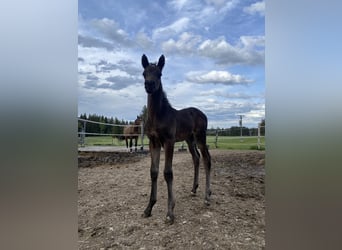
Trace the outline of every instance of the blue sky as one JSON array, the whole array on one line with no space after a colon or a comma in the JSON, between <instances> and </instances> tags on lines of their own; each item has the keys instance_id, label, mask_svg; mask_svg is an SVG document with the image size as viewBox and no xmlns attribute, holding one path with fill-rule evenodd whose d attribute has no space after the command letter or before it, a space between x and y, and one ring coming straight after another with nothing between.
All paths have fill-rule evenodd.
<instances>
[{"instance_id":1,"label":"blue sky","mask_svg":"<svg viewBox=\"0 0 342 250\"><path fill-rule=\"evenodd\" d=\"M80 0L79 4L78 25L78 68L79 74L78 97L78 113L97 114L127 120L134 120L147 102L147 95L144 91L141 61L142 54L146 54L150 62L156 62L161 54L165 55L166 60L162 79L163 87L173 108L179 109L191 106L199 108L207 115L209 128L238 126L238 115L243 115L243 126L254 127L265 117L265 63L264 59L265 49L265 1L213 0L144 1Z\"/></svg>"}]
</instances>

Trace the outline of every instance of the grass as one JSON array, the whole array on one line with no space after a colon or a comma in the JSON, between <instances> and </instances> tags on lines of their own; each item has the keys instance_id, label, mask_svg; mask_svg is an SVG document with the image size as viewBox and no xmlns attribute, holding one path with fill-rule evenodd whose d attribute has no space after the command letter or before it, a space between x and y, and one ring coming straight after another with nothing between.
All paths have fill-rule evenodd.
<instances>
[{"instance_id":1,"label":"grass","mask_svg":"<svg viewBox=\"0 0 342 250\"><path fill-rule=\"evenodd\" d=\"M258 149L257 145L258 139L258 137L256 136L241 137L237 136L219 136L217 142L217 148L222 149L238 149L243 150ZM215 140L216 140L215 136L207 136L207 144L208 144L210 148L215 148ZM260 140L260 148L261 150L265 150L265 137L261 137Z\"/></svg>"},{"instance_id":2,"label":"grass","mask_svg":"<svg viewBox=\"0 0 342 250\"><path fill-rule=\"evenodd\" d=\"M113 136L87 136L89 137L85 137L85 145L88 146L125 146L125 140L119 140L116 138L111 137ZM138 144L140 143L140 137L139 139Z\"/></svg>"},{"instance_id":3,"label":"grass","mask_svg":"<svg viewBox=\"0 0 342 250\"><path fill-rule=\"evenodd\" d=\"M256 136L246 137L241 138L232 136L219 136L217 142L217 148L220 149L243 150L254 150L258 149L257 146L257 142L258 138ZM85 138L85 146L125 146L125 140L121 141L116 138L112 138L111 136L89 136ZM215 136L207 136L207 143L210 149L215 149L215 141L216 140ZM265 151L265 137L261 137L260 141L261 145L260 149ZM181 147L183 143L185 147L187 146L185 142L178 142L175 146L176 150ZM149 138L145 137L144 142L146 149L148 144L148 139ZM141 145L141 140L139 136L138 145Z\"/></svg>"}]
</instances>

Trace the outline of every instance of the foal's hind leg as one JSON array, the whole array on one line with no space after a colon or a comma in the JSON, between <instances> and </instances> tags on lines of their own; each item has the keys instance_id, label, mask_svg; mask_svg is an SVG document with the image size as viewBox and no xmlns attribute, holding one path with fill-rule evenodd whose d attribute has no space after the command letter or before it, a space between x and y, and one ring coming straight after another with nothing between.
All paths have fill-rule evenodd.
<instances>
[{"instance_id":1,"label":"foal's hind leg","mask_svg":"<svg viewBox=\"0 0 342 250\"><path fill-rule=\"evenodd\" d=\"M194 195L196 194L196 191L198 187L199 171L200 156L195 144L194 139L192 138L186 141L190 152L192 156L194 167L194 178L193 187L191 191L191 194Z\"/></svg>"},{"instance_id":2,"label":"foal's hind leg","mask_svg":"<svg viewBox=\"0 0 342 250\"><path fill-rule=\"evenodd\" d=\"M206 177L206 182L205 199L205 203L206 205L210 205L210 197L211 193L210 186L210 181L211 163L211 158L206 144L205 139L203 143L203 141L198 145L200 149L202 155L205 169Z\"/></svg>"}]
</instances>

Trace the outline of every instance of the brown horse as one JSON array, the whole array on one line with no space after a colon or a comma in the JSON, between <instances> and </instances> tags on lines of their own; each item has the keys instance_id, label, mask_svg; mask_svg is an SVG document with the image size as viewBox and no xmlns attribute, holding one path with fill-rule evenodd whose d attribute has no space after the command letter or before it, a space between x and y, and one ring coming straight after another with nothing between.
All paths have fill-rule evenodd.
<instances>
[{"instance_id":1,"label":"brown horse","mask_svg":"<svg viewBox=\"0 0 342 250\"><path fill-rule=\"evenodd\" d=\"M135 142L135 152L137 152L137 145L138 139L140 132L140 127L142 119L138 116L134 122L134 124L125 126L123 132L126 143L126 147L130 152L134 151L132 149L132 141L134 138ZM130 140L129 146L128 144L128 140Z\"/></svg>"},{"instance_id":2,"label":"brown horse","mask_svg":"<svg viewBox=\"0 0 342 250\"><path fill-rule=\"evenodd\" d=\"M194 178L192 190L192 194L195 195L198 185L198 180L200 157L196 144L199 148L203 158L206 175L205 204L209 205L211 192L210 189L210 180L211 158L206 143L207 118L205 114L199 110L192 107L180 110L174 109L170 104L163 90L161 81L162 71L166 58L162 55L159 59L158 64L149 63L148 59L144 54L142 57L142 65L144 69L143 75L145 80L145 89L147 93L147 110L148 116L146 124L146 133L149 138L149 147L151 155L151 166L150 170L151 180L151 190L150 199L147 207L144 212L143 216L147 217L151 216L152 209L157 199L157 181L159 170L159 166L161 147L163 147L165 152L165 159L164 178L167 184L168 194L167 213L166 222L172 224L174 221L174 215L173 210L175 205L175 201L172 188L173 180L172 162L175 142L181 141L185 140L192 156L194 167Z\"/></svg>"}]
</instances>

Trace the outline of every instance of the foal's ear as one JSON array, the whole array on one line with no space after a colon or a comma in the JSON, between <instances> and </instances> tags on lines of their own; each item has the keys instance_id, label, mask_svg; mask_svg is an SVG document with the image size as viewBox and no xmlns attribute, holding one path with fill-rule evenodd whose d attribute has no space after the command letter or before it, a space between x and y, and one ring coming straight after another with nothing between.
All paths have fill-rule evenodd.
<instances>
[{"instance_id":1,"label":"foal's ear","mask_svg":"<svg viewBox=\"0 0 342 250\"><path fill-rule=\"evenodd\" d=\"M145 54L143 54L142 59L142 64L143 68L146 68L149 64L148 58L147 58Z\"/></svg>"},{"instance_id":2,"label":"foal's ear","mask_svg":"<svg viewBox=\"0 0 342 250\"><path fill-rule=\"evenodd\" d=\"M158 66L160 70L161 72L163 68L165 63L165 59L164 55L161 55L158 62L157 66Z\"/></svg>"}]
</instances>

